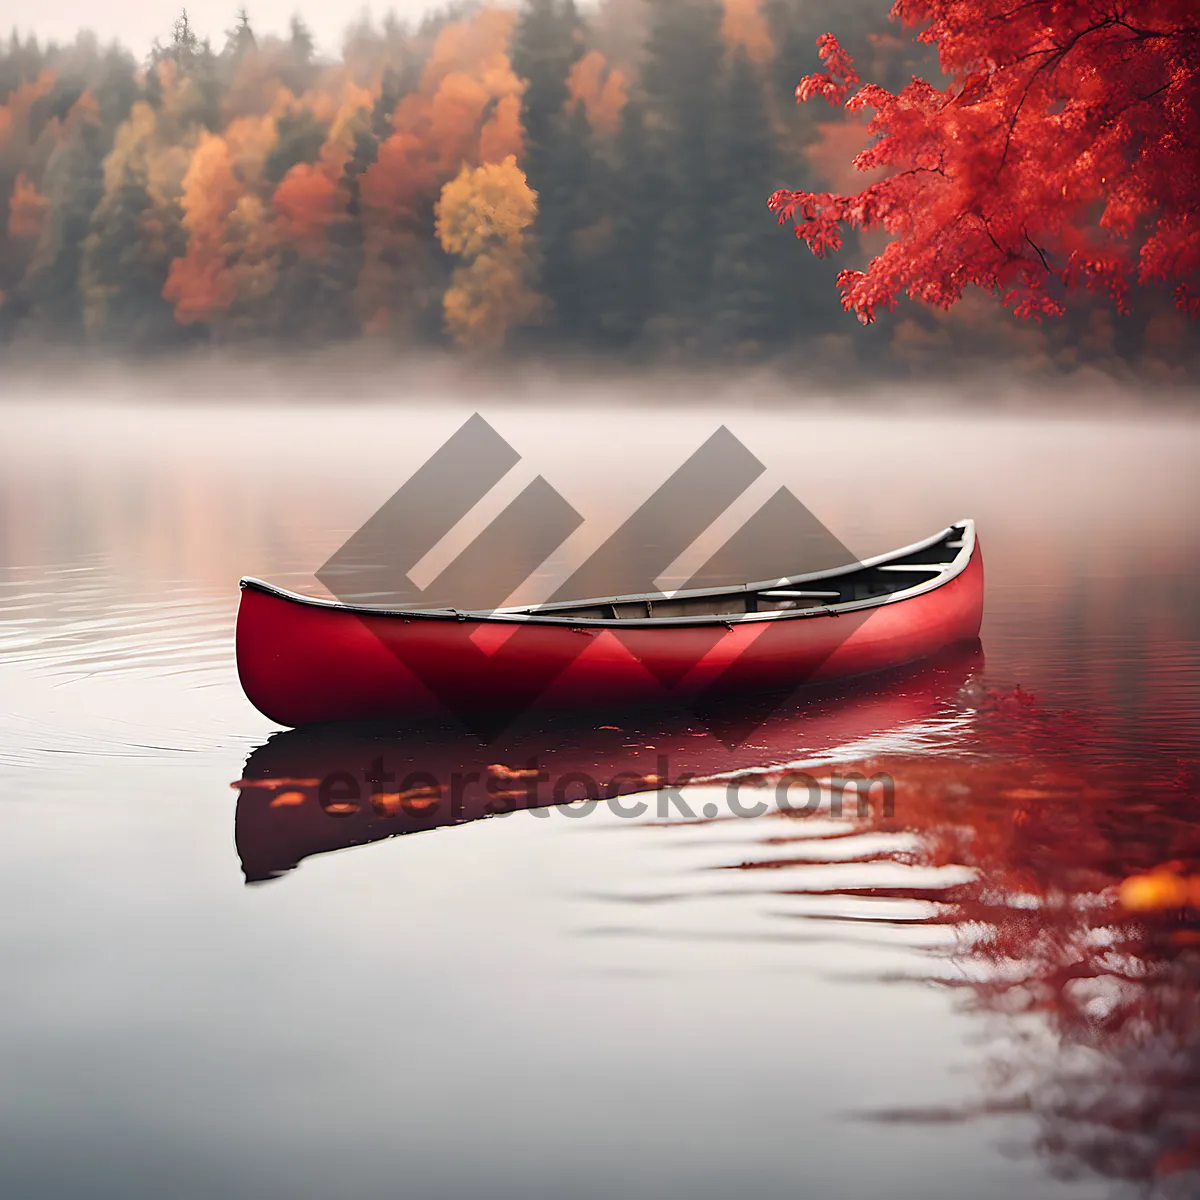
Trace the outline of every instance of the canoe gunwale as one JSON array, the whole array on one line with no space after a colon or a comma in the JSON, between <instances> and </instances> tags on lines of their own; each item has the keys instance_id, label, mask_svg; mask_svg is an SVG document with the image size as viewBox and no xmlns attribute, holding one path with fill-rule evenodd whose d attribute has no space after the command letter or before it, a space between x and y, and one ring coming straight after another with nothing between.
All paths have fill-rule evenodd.
<instances>
[{"instance_id":1,"label":"canoe gunwale","mask_svg":"<svg viewBox=\"0 0 1200 1200\"><path fill-rule=\"evenodd\" d=\"M612 618L559 615L565 609L663 600L661 592L600 597L546 605L555 612L540 612L535 604L490 610L426 609L391 609L304 595L248 575L240 579L239 588L261 592L292 603L360 616L427 620L564 626L575 628L640 628L655 629L705 625L730 625L769 621L833 616L900 603L940 588L964 572L977 550L974 519L962 519L917 542L852 564L815 572L737 585L672 592L670 599L699 599L710 596L727 596L785 588L836 578L903 560L905 556L923 552L957 534L962 542L953 560L928 579L901 590L867 598L805 608L760 612ZM930 567L935 564L913 564Z\"/></svg>"}]
</instances>

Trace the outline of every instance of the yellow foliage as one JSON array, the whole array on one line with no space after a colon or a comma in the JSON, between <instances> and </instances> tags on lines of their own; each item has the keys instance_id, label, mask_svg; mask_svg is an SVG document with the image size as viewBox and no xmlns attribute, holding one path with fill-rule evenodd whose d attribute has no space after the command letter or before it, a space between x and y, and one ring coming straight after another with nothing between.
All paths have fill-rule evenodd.
<instances>
[{"instance_id":1,"label":"yellow foliage","mask_svg":"<svg viewBox=\"0 0 1200 1200\"><path fill-rule=\"evenodd\" d=\"M534 266L528 232L536 217L537 197L511 155L499 163L487 163L474 169L465 167L443 187L436 209L436 232L444 250L467 261L456 269L443 301L447 331L463 346L479 349L499 349L513 327L538 321L545 309L545 301L532 285Z\"/></svg>"},{"instance_id":2,"label":"yellow foliage","mask_svg":"<svg viewBox=\"0 0 1200 1200\"><path fill-rule=\"evenodd\" d=\"M175 141L170 131L162 129L158 113L147 103L140 101L133 105L129 118L118 127L111 150L103 164L106 197L115 194L127 180L127 174L145 185L155 207L166 206L178 200L182 192L183 180L190 162L194 135Z\"/></svg>"},{"instance_id":3,"label":"yellow foliage","mask_svg":"<svg viewBox=\"0 0 1200 1200\"><path fill-rule=\"evenodd\" d=\"M499 245L520 245L537 212L537 198L512 155L499 163L483 165L474 169L464 167L457 176L443 187L436 209L436 232L443 249L449 253L471 258Z\"/></svg>"},{"instance_id":4,"label":"yellow foliage","mask_svg":"<svg viewBox=\"0 0 1200 1200\"><path fill-rule=\"evenodd\" d=\"M392 114L390 135L380 146L374 162L362 173L359 183L365 258L358 282L357 300L369 333L398 327L411 317L430 273L425 219L429 204L462 167L487 162L498 163L523 151L519 101L525 86L512 67L508 48L517 14L512 9L486 6L440 28L416 90L402 96Z\"/></svg>"},{"instance_id":5,"label":"yellow foliage","mask_svg":"<svg viewBox=\"0 0 1200 1200\"><path fill-rule=\"evenodd\" d=\"M545 299L529 286L523 264L509 254L483 254L468 266L457 268L443 301L447 329L459 344L467 348L481 350L499 350L504 344L512 327L537 323L545 311Z\"/></svg>"}]
</instances>

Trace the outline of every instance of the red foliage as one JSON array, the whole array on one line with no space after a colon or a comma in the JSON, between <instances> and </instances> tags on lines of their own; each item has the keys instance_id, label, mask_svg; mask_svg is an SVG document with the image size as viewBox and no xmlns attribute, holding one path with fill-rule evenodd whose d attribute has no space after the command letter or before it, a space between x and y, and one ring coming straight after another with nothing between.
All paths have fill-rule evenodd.
<instances>
[{"instance_id":1,"label":"red foliage","mask_svg":"<svg viewBox=\"0 0 1200 1200\"><path fill-rule=\"evenodd\" d=\"M895 96L877 85L860 86L851 60L831 34L817 40L825 71L805 78L795 90L799 103L819 95L853 113L871 107L873 144L854 159L858 169L887 168L889 176L853 195L784 190L773 194L768 204L818 256L841 245L840 226L884 228L894 238L865 271L844 271L837 277L843 305L869 323L879 307L891 309L900 293L948 309L970 283L996 293L1022 318L1061 313L1066 292L1081 287L1108 294L1124 312L1131 281L1169 286L1180 310L1200 316L1200 7L1187 0L895 0L892 17L923 28L919 40L937 45L945 90L916 77Z\"/></svg>"}]
</instances>

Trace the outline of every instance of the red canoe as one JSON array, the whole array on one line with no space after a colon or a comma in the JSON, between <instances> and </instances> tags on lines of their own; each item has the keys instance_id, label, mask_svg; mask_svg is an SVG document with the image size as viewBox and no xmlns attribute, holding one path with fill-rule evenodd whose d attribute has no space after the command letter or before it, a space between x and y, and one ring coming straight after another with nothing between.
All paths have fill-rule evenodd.
<instances>
[{"instance_id":1,"label":"red canoe","mask_svg":"<svg viewBox=\"0 0 1200 1200\"><path fill-rule=\"evenodd\" d=\"M252 578L244 578L237 628L237 665L245 694L266 717L289 727L327 721L425 718L443 714L508 713L539 707L611 710L675 700L690 705L710 696L769 691L892 669L977 637L982 618L983 568L973 521L963 520L914 545L843 568L729 587L651 595L621 596L479 612L446 609L386 610L299 595Z\"/></svg>"}]
</instances>

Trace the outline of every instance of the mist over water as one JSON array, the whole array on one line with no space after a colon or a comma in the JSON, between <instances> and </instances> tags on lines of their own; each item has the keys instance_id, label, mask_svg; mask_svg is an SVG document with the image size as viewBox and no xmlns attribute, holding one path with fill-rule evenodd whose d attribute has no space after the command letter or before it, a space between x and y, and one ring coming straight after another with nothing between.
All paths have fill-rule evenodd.
<instances>
[{"instance_id":1,"label":"mist over water","mask_svg":"<svg viewBox=\"0 0 1200 1200\"><path fill-rule=\"evenodd\" d=\"M1148 405L1145 390L975 387L972 407L956 387L846 393L765 374L494 372L435 362L416 369L331 359L22 369L6 375L0 400L0 897L5 1019L0 1025L0 1188L6 1196L595 1196L1088 1197L1195 1194L1196 905L1122 909L1129 878L1198 876L1196 745L1200 745L1199 428L1188 396ZM411 729L365 744L281 731L252 709L238 685L231 643L241 574L324 595L313 572L475 411L519 453L521 461L421 566L429 577L538 473L584 518L511 602L545 598L718 426L725 425L767 469L661 582L680 579L784 485L858 558L912 542L966 516L977 520L988 584L981 656L934 673L866 685L769 724L734 756L677 716L582 730L547 726L543 758L552 773L683 770L744 776L764 815L735 819L723 779L681 789L691 817L648 792L642 816L553 809L451 825L360 809L331 815L304 780L363 766L372 755L437 774L500 765L478 743ZM775 785L786 767L825 777L839 764L895 780L895 813L780 816Z\"/></svg>"}]
</instances>

